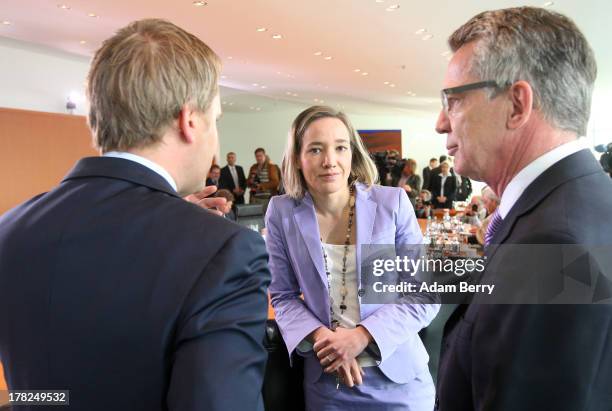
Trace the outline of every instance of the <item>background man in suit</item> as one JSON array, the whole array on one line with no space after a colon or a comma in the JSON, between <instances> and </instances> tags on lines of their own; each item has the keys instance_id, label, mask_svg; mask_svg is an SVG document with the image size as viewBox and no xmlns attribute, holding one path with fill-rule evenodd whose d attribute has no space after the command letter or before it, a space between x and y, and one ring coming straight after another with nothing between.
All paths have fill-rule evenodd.
<instances>
[{"instance_id":1,"label":"background man in suit","mask_svg":"<svg viewBox=\"0 0 612 411\"><path fill-rule=\"evenodd\" d=\"M596 62L587 41L572 21L564 16L544 9L525 7L485 12L477 15L450 36L449 45L454 53L444 81L443 106L436 125L438 133L447 133L447 146L450 155L454 155L457 172L488 184L501 198L501 204L493 217L486 236L489 244L566 244L592 245L612 244L612 184L594 157L577 138L585 133L589 116L592 90L596 75ZM612 369L612 307L607 305L499 305L468 304L459 306L446 324L439 371L437 409L445 411L482 410L607 410L611 405ZM480 280L490 283L500 281L513 282L499 270L487 269ZM495 266L502 246L485 248L489 267ZM523 271L532 276L538 275L531 265L524 264ZM590 270L587 258L582 266L579 270ZM579 205L589 204L588 213Z\"/></svg>"},{"instance_id":2,"label":"background man in suit","mask_svg":"<svg viewBox=\"0 0 612 411\"><path fill-rule=\"evenodd\" d=\"M423 186L422 184L423 189L427 189L430 185L430 180L432 173L431 175L432 170L438 166L438 161L436 158L432 158L429 160L429 164L427 167L423 168L422 174L423 180Z\"/></svg>"},{"instance_id":3,"label":"background man in suit","mask_svg":"<svg viewBox=\"0 0 612 411\"><path fill-rule=\"evenodd\" d=\"M230 151L227 155L227 165L221 169L221 173L219 185L219 189L228 189L234 196L234 200L235 204L244 204L244 194L247 185L245 175L242 167L236 164L236 154Z\"/></svg>"},{"instance_id":4,"label":"background man in suit","mask_svg":"<svg viewBox=\"0 0 612 411\"><path fill-rule=\"evenodd\" d=\"M216 121L220 114L218 87L220 59L204 42L165 20L149 19L132 23L104 42L94 57L88 77L87 91L90 102L89 124L102 157L83 158L57 187L6 213L0 220L0 350L9 389L70 389L70 410L262 410L261 390L266 354L262 344L266 317L269 276L265 246L260 236L180 198L201 189L218 145ZM53 407L36 406L18 409L45 410Z\"/></svg>"},{"instance_id":5,"label":"background man in suit","mask_svg":"<svg viewBox=\"0 0 612 411\"><path fill-rule=\"evenodd\" d=\"M450 174L450 165L445 161L440 164L440 173L432 176L431 179L431 183L432 203L435 208L452 208L452 204L455 199L457 188L457 182L455 177Z\"/></svg>"}]
</instances>

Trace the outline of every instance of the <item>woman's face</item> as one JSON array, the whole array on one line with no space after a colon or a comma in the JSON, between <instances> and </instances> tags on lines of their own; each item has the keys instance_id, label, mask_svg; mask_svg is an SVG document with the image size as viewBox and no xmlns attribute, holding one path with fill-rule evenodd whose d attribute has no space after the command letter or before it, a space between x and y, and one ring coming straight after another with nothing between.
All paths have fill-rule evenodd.
<instances>
[{"instance_id":1,"label":"woman's face","mask_svg":"<svg viewBox=\"0 0 612 411\"><path fill-rule=\"evenodd\" d=\"M308 126L302 140L302 147L299 158L299 167L303 174L309 192L325 195L334 193L346 189L351 170L352 155L349 132L341 120L329 117L316 120Z\"/></svg>"}]
</instances>

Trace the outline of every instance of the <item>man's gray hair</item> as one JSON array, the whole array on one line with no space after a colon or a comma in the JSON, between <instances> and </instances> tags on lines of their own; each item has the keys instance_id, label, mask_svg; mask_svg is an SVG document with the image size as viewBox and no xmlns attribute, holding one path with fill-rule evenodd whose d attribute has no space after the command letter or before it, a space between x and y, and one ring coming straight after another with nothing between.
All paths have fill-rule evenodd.
<instances>
[{"instance_id":1,"label":"man's gray hair","mask_svg":"<svg viewBox=\"0 0 612 411\"><path fill-rule=\"evenodd\" d=\"M453 52L470 42L476 41L470 72L484 81L492 80L506 86L522 79L530 84L534 93L534 108L538 109L549 123L559 129L573 131L579 136L585 134L590 113L592 92L597 70L594 54L586 39L572 20L558 13L540 8L528 7L520 7L485 12L478 14L454 32L449 38L448 42ZM490 99L495 95L494 91L489 94Z\"/></svg>"}]
</instances>

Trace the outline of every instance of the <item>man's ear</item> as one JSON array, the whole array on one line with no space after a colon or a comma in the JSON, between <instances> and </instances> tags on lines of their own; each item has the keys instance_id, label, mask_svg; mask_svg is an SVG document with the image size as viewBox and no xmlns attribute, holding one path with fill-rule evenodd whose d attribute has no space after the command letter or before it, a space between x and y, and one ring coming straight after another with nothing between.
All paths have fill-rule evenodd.
<instances>
[{"instance_id":1,"label":"man's ear","mask_svg":"<svg viewBox=\"0 0 612 411\"><path fill-rule=\"evenodd\" d=\"M191 108L188 104L184 104L181 108L178 119L178 125L180 138L185 142L189 144L193 143L195 140L195 131L197 124L198 120L196 116L196 111Z\"/></svg>"},{"instance_id":2,"label":"man's ear","mask_svg":"<svg viewBox=\"0 0 612 411\"><path fill-rule=\"evenodd\" d=\"M533 89L529 83L521 80L513 84L508 91L508 94L512 105L512 109L507 121L507 127L512 130L518 129L525 125L532 115L533 109Z\"/></svg>"}]
</instances>

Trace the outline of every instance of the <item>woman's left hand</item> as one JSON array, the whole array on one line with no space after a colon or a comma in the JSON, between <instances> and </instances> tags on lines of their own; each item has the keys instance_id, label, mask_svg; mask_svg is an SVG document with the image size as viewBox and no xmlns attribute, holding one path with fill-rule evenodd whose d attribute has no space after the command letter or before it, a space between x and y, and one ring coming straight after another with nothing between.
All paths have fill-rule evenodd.
<instances>
[{"instance_id":1,"label":"woman's left hand","mask_svg":"<svg viewBox=\"0 0 612 411\"><path fill-rule=\"evenodd\" d=\"M323 368L326 373L333 373L344 363L352 360L358 356L367 346L372 339L370 333L363 326L359 326L353 329L339 327L332 333L314 344L313 349L317 355Z\"/></svg>"}]
</instances>

